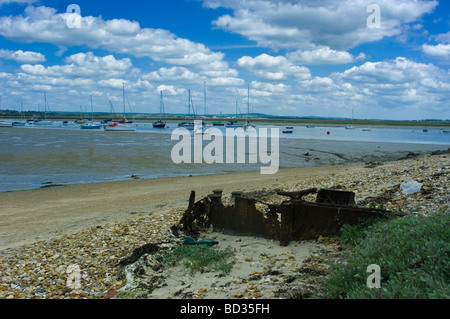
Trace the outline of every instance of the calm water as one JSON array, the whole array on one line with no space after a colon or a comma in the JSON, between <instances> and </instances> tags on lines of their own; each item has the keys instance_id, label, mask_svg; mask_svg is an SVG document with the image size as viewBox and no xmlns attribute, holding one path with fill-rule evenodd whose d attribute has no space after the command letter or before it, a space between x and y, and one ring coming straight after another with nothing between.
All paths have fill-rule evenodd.
<instances>
[{"instance_id":1,"label":"calm water","mask_svg":"<svg viewBox=\"0 0 450 319\"><path fill-rule=\"evenodd\" d=\"M268 166L259 162L255 164L173 164L171 157L171 150L178 141L171 141L171 134L177 123L170 124L165 130L153 129L150 123L139 123L137 132L110 132L82 130L75 126L65 127L59 124L46 128L26 127L0 128L0 191L36 188L51 184L68 184L131 179L133 175L143 178L151 178L169 176L207 174L259 170L261 166ZM404 155L410 152L425 152L448 149L450 145L450 134L437 130L422 131L417 129L373 128L369 131L364 131L360 128L353 130L346 130L342 127L323 127L307 128L303 126L294 126L294 134L283 134L284 127L280 127L280 168L313 166L352 163L361 163L385 159L399 159L399 151ZM205 140L204 145L211 143ZM271 128L275 126L261 126Z\"/></svg>"}]
</instances>

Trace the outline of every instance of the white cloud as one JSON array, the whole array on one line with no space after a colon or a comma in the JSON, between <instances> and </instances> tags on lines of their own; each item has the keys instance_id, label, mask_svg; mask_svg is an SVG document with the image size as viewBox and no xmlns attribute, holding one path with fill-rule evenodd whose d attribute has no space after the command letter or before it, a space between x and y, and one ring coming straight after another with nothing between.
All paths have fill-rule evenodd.
<instances>
[{"instance_id":1,"label":"white cloud","mask_svg":"<svg viewBox=\"0 0 450 319\"><path fill-rule=\"evenodd\" d=\"M163 67L156 71L151 72L142 76L144 78L152 81L163 82L192 83L195 82L200 83L203 79L199 74L195 73L184 67L176 66L169 68Z\"/></svg>"},{"instance_id":2,"label":"white cloud","mask_svg":"<svg viewBox=\"0 0 450 319\"><path fill-rule=\"evenodd\" d=\"M164 95L180 95L185 93L185 89L183 88L178 88L172 85L159 85L157 88L157 92L158 92L162 91Z\"/></svg>"},{"instance_id":3,"label":"white cloud","mask_svg":"<svg viewBox=\"0 0 450 319\"><path fill-rule=\"evenodd\" d=\"M0 7L5 4L8 4L15 3L23 5L26 4L32 4L38 1L36 0L0 0Z\"/></svg>"},{"instance_id":4,"label":"white cloud","mask_svg":"<svg viewBox=\"0 0 450 319\"><path fill-rule=\"evenodd\" d=\"M45 56L40 53L36 52L18 50L16 51L6 50L0 49L0 59L13 60L20 63L27 63L32 64L46 61L46 60Z\"/></svg>"},{"instance_id":5,"label":"white cloud","mask_svg":"<svg viewBox=\"0 0 450 319\"><path fill-rule=\"evenodd\" d=\"M346 64L355 62L360 60L364 60L366 57L364 53L360 53L356 58L351 54L345 51L338 51L331 49L327 47L324 47L319 49L308 51L297 50L288 54L289 60L299 63L315 65L313 64Z\"/></svg>"},{"instance_id":6,"label":"white cloud","mask_svg":"<svg viewBox=\"0 0 450 319\"><path fill-rule=\"evenodd\" d=\"M423 52L428 56L443 61L441 62L449 63L450 65L450 44L443 44L441 43L434 46L425 44L422 47Z\"/></svg>"},{"instance_id":7,"label":"white cloud","mask_svg":"<svg viewBox=\"0 0 450 319\"><path fill-rule=\"evenodd\" d=\"M80 53L67 57L64 61L68 64L62 65L58 65L46 67L40 64L33 65L27 64L21 66L22 71L27 74L39 76L58 77L114 77L120 75L124 75L132 66L130 59L126 58L117 61L112 55L101 57L94 56L92 52Z\"/></svg>"},{"instance_id":8,"label":"white cloud","mask_svg":"<svg viewBox=\"0 0 450 319\"><path fill-rule=\"evenodd\" d=\"M97 81L99 82L97 83L102 87L104 87L116 89L122 89L123 85L123 84L125 81L124 79L114 78L109 78L111 79Z\"/></svg>"},{"instance_id":9,"label":"white cloud","mask_svg":"<svg viewBox=\"0 0 450 319\"><path fill-rule=\"evenodd\" d=\"M68 28L66 19L70 16L70 13L57 14L55 9L41 6L37 7L28 6L25 10L25 16L6 16L0 17L0 35L10 40L29 43L34 42L51 43L60 47L69 47L85 45L94 49L101 48L112 52L129 54L136 57L148 57L156 61L173 64L174 65L213 69L214 66L224 67L224 53L214 52L201 43L196 43L184 38L180 38L166 30L160 29L141 28L138 22L121 19L104 20L100 17L82 16L80 28Z\"/></svg>"},{"instance_id":10,"label":"white cloud","mask_svg":"<svg viewBox=\"0 0 450 319\"><path fill-rule=\"evenodd\" d=\"M254 58L247 56L242 57L237 61L237 65L241 68L253 72L259 79L267 81L297 80L305 80L310 78L311 74L309 69L305 67L293 65L288 59L282 56L276 56L276 57L266 54L262 54Z\"/></svg>"},{"instance_id":11,"label":"white cloud","mask_svg":"<svg viewBox=\"0 0 450 319\"><path fill-rule=\"evenodd\" d=\"M359 44L375 41L386 37L400 34L403 25L415 22L424 15L433 11L438 4L438 1L380 0L376 1L381 10L381 23L380 28L368 28L367 19L370 14L366 11L368 6L375 2L371 0L361 0L357 1L349 0L338 1L332 0L311 1L301 0L296 1L286 0L275 1L269 0L204 0L204 7L215 8L222 7L230 9L234 13L221 16L213 22L219 29L239 34L258 43L261 47L270 47L276 49L293 49L312 50L324 46L340 51L355 47Z\"/></svg>"},{"instance_id":12,"label":"white cloud","mask_svg":"<svg viewBox=\"0 0 450 319\"><path fill-rule=\"evenodd\" d=\"M441 102L450 100L450 73L431 64L418 63L402 57L399 57L393 60L378 62L367 62L358 67L353 67L341 73L334 73L329 77L337 83L347 83L351 84L351 88L350 92L357 93L364 97L365 96L364 102L370 105L374 105L378 108L400 109L404 107L405 117L408 116L408 108L412 107L421 108L425 107L439 109L447 112L445 104Z\"/></svg>"}]
</instances>

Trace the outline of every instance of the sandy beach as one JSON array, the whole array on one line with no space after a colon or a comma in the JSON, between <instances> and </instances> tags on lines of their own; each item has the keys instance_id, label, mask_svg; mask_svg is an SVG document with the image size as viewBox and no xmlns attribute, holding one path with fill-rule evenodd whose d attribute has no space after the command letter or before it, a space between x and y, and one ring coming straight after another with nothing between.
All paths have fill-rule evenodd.
<instances>
[{"instance_id":1,"label":"sandy beach","mask_svg":"<svg viewBox=\"0 0 450 319\"><path fill-rule=\"evenodd\" d=\"M354 165L341 165L280 170L276 175L262 175L257 172L217 175L135 180L44 188L34 190L0 193L2 208L0 214L0 271L2 278L0 289L0 298L103 298L110 290L118 291L127 285L125 280L116 278L119 261L129 256L133 249L149 243L165 241L173 237L169 227L178 223L187 205L191 190L196 191L196 198L200 199L218 188L223 190L225 199L235 190L247 192L266 190L268 194L264 201L275 202L282 200L272 190L296 191L313 187L321 188L326 187L354 191L358 203L383 204L388 210L426 214L449 209L448 180L450 169L450 156L444 153L433 156L427 155L415 156L404 160ZM238 258L229 281L223 284L234 288L218 290L211 287L191 286L198 291L190 291L185 284L182 296L195 296L203 298L253 298L252 291L266 298L276 298L275 292L286 289L287 279L298 287L298 269L305 269L312 260L307 256L318 250L334 248L326 239L322 242L292 243L288 248L273 244L271 257L266 261L286 259L285 268L279 268L279 276L272 277L271 282L254 290L258 281L248 280L253 273L264 274L267 269L262 266L258 268L246 267L252 263ZM207 234L227 243L233 243L250 261L255 262L261 259L268 244L258 239L227 239L218 234ZM67 269L70 264L81 265L82 291L75 293L67 288ZM174 284L144 297L153 298L172 298L181 288ZM412 180L422 183L421 191L414 194L403 194L399 189L400 184ZM196 282L217 286L217 281L197 278ZM256 247L251 255L242 246ZM284 284L281 289L277 283ZM170 276L165 279L170 282Z\"/></svg>"},{"instance_id":2,"label":"sandy beach","mask_svg":"<svg viewBox=\"0 0 450 319\"><path fill-rule=\"evenodd\" d=\"M321 178L332 175L339 176L365 171L364 165L350 165L346 166L313 167L307 168L280 170L276 175L262 175L258 172L249 172L233 174L134 180L54 187L23 191L0 193L0 200L3 206L0 213L0 250L38 241L50 239L57 235L66 234L90 227L109 223L133 217L133 213L143 213L150 214L162 211L168 211L180 207L186 209L191 190L195 190L198 198L211 194L214 189L219 188L229 194L233 191L251 191L280 188L288 184L294 184L314 177Z\"/></svg>"}]
</instances>

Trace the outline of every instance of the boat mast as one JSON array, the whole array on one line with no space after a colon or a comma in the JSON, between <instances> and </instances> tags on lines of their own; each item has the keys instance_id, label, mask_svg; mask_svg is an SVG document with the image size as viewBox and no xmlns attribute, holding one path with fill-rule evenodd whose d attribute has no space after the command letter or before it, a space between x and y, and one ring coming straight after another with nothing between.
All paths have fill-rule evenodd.
<instances>
[{"instance_id":1,"label":"boat mast","mask_svg":"<svg viewBox=\"0 0 450 319\"><path fill-rule=\"evenodd\" d=\"M124 82L123 84L123 115L124 119L126 118L126 114L124 113L126 113L125 106L125 95Z\"/></svg>"},{"instance_id":2,"label":"boat mast","mask_svg":"<svg viewBox=\"0 0 450 319\"><path fill-rule=\"evenodd\" d=\"M250 85L248 85L248 89L247 104L247 124L249 121L249 114L250 106L249 102L250 90Z\"/></svg>"},{"instance_id":3,"label":"boat mast","mask_svg":"<svg viewBox=\"0 0 450 319\"><path fill-rule=\"evenodd\" d=\"M47 103L46 92L44 92L44 117L46 120L46 113Z\"/></svg>"},{"instance_id":4,"label":"boat mast","mask_svg":"<svg viewBox=\"0 0 450 319\"><path fill-rule=\"evenodd\" d=\"M207 109L207 105L206 90L206 82L204 82L204 115L206 115L208 111Z\"/></svg>"},{"instance_id":5,"label":"boat mast","mask_svg":"<svg viewBox=\"0 0 450 319\"><path fill-rule=\"evenodd\" d=\"M91 121L93 121L93 106L92 99L92 95L90 95L91 110Z\"/></svg>"},{"instance_id":6,"label":"boat mast","mask_svg":"<svg viewBox=\"0 0 450 319\"><path fill-rule=\"evenodd\" d=\"M164 109L163 94L161 89L160 94L160 122L162 119L162 115L164 112L164 118L165 116Z\"/></svg>"},{"instance_id":7,"label":"boat mast","mask_svg":"<svg viewBox=\"0 0 450 319\"><path fill-rule=\"evenodd\" d=\"M191 102L191 96L190 89L188 89L188 117L190 116Z\"/></svg>"}]
</instances>

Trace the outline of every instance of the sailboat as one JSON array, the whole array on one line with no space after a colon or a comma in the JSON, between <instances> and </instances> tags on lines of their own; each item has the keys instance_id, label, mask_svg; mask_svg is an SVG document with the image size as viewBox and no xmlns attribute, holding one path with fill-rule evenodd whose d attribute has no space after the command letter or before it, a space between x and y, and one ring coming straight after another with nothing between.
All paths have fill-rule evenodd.
<instances>
[{"instance_id":1,"label":"sailboat","mask_svg":"<svg viewBox=\"0 0 450 319\"><path fill-rule=\"evenodd\" d=\"M46 92L44 92L44 119L40 118L34 121L33 124L33 125L44 126L49 125L53 125L54 122L50 120L47 120L46 114L47 108L47 103Z\"/></svg>"},{"instance_id":2,"label":"sailboat","mask_svg":"<svg viewBox=\"0 0 450 319\"><path fill-rule=\"evenodd\" d=\"M16 127L17 126L26 126L27 124L27 123L24 117L23 108L23 102L21 102L21 121L16 121L11 124Z\"/></svg>"},{"instance_id":3,"label":"sailboat","mask_svg":"<svg viewBox=\"0 0 450 319\"><path fill-rule=\"evenodd\" d=\"M190 129L188 130L193 130L195 126L193 122L186 121L188 122L182 122L178 124L178 127L183 128ZM194 108L192 104L190 89L188 91L188 116L190 115L191 105L193 110L194 110ZM194 113L194 118L195 116L195 111Z\"/></svg>"},{"instance_id":4,"label":"sailboat","mask_svg":"<svg viewBox=\"0 0 450 319\"><path fill-rule=\"evenodd\" d=\"M355 128L353 125L354 116L353 112L353 108L352 110L352 125L346 126L345 125L345 129L350 130L354 130Z\"/></svg>"},{"instance_id":5,"label":"sailboat","mask_svg":"<svg viewBox=\"0 0 450 319\"><path fill-rule=\"evenodd\" d=\"M1 120L0 121L0 127L12 127L12 123ZM2 96L0 94L0 110L1 108L1 100Z\"/></svg>"},{"instance_id":6,"label":"sailboat","mask_svg":"<svg viewBox=\"0 0 450 319\"><path fill-rule=\"evenodd\" d=\"M250 105L249 101L250 91L250 85L248 85L248 91L247 108L247 115L246 124L244 126L244 131L246 131L250 128L256 128L256 127L249 119L249 115Z\"/></svg>"},{"instance_id":7,"label":"sailboat","mask_svg":"<svg viewBox=\"0 0 450 319\"><path fill-rule=\"evenodd\" d=\"M101 129L102 125L99 124L95 124L93 121L93 111L92 100L92 96L90 96L91 106L91 120L86 123L81 125L81 129Z\"/></svg>"},{"instance_id":8,"label":"sailboat","mask_svg":"<svg viewBox=\"0 0 450 319\"><path fill-rule=\"evenodd\" d=\"M238 123L238 121L236 120L234 121L229 121L226 125L226 127L235 128L239 127L243 127L243 125ZM237 100L236 103L236 119L238 116L238 109Z\"/></svg>"},{"instance_id":9,"label":"sailboat","mask_svg":"<svg viewBox=\"0 0 450 319\"><path fill-rule=\"evenodd\" d=\"M136 131L136 126L131 124L126 118L125 101L125 92L124 83L123 86L123 119L119 121L113 121L106 124L104 124L104 130L107 131Z\"/></svg>"},{"instance_id":10,"label":"sailboat","mask_svg":"<svg viewBox=\"0 0 450 319\"><path fill-rule=\"evenodd\" d=\"M161 118L161 114L165 114L164 108L163 95L162 91L160 91L160 120L157 121L153 123L153 127L156 128L165 128L166 124L167 123L163 122Z\"/></svg>"}]
</instances>

